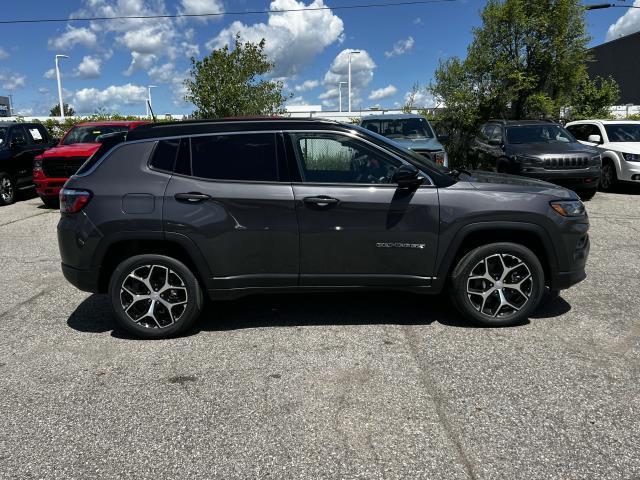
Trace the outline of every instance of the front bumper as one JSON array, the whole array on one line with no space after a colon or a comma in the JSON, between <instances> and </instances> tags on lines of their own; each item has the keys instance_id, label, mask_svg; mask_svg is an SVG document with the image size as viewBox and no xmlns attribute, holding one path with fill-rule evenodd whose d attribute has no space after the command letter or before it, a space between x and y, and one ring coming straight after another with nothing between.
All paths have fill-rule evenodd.
<instances>
[{"instance_id":1,"label":"front bumper","mask_svg":"<svg viewBox=\"0 0 640 480\"><path fill-rule=\"evenodd\" d=\"M34 182L36 189L37 194L41 197L57 197L60 191L68 179L66 178L34 178Z\"/></svg>"},{"instance_id":2,"label":"front bumper","mask_svg":"<svg viewBox=\"0 0 640 480\"><path fill-rule=\"evenodd\" d=\"M640 183L640 162L630 162L622 159L620 163L621 169L618 180L625 181Z\"/></svg>"},{"instance_id":3,"label":"front bumper","mask_svg":"<svg viewBox=\"0 0 640 480\"><path fill-rule=\"evenodd\" d=\"M600 169L574 171L576 170L559 170L555 171L538 168L529 168L525 167L517 174L553 183L574 190L587 190L597 188L600 175Z\"/></svg>"}]
</instances>

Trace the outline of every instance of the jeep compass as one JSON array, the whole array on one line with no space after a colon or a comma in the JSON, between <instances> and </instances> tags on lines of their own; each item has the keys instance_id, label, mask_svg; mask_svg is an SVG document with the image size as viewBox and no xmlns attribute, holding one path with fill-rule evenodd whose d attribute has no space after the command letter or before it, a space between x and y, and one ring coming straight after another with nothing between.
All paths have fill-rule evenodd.
<instances>
[{"instance_id":1,"label":"jeep compass","mask_svg":"<svg viewBox=\"0 0 640 480\"><path fill-rule=\"evenodd\" d=\"M583 280L589 248L588 218L583 205L574 192L542 181L491 173L468 174L449 170L365 128L328 121L292 119L246 119L153 124L141 126L122 135L106 152L92 156L66 184L60 195L61 207L58 235L64 276L81 290L108 294L119 326L138 336L157 339L182 333L192 325L202 311L204 298L229 299L260 292L325 291L364 289L394 289L424 294L447 291L464 317L482 325L501 326L522 322L535 311L546 288L555 293Z\"/></svg>"}]
</instances>

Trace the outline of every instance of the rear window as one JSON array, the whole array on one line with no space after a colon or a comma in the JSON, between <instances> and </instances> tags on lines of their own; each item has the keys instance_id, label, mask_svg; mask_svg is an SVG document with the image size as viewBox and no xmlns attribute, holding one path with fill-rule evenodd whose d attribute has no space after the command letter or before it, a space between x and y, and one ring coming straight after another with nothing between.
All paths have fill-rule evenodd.
<instances>
[{"instance_id":1,"label":"rear window","mask_svg":"<svg viewBox=\"0 0 640 480\"><path fill-rule=\"evenodd\" d=\"M158 141L153 153L150 165L156 169L169 172L173 172L174 166L180 143L180 139L172 139L170 140L162 140Z\"/></svg>"},{"instance_id":2,"label":"rear window","mask_svg":"<svg viewBox=\"0 0 640 480\"><path fill-rule=\"evenodd\" d=\"M191 138L191 149L192 175L197 177L218 180L257 181L275 181L279 180L275 137L275 133L218 135Z\"/></svg>"}]
</instances>

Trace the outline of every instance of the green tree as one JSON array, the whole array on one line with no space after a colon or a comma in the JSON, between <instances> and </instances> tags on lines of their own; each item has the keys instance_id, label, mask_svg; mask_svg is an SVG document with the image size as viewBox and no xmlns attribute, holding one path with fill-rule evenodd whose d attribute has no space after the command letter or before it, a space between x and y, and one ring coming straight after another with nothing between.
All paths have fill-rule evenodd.
<instances>
[{"instance_id":1,"label":"green tree","mask_svg":"<svg viewBox=\"0 0 640 480\"><path fill-rule=\"evenodd\" d=\"M65 103L63 104L64 112L65 116L66 116L70 117L75 115L75 110L69 104ZM50 110L50 116L53 117L59 117L60 115L60 108L59 104L55 104Z\"/></svg>"},{"instance_id":2,"label":"green tree","mask_svg":"<svg viewBox=\"0 0 640 480\"><path fill-rule=\"evenodd\" d=\"M235 47L231 50L228 45L214 51L201 60L191 59L192 64L189 77L185 82L187 92L185 99L193 103L197 109L194 113L195 118L218 118L222 117L279 114L284 113L284 102L288 99L282 92L284 86L283 82L269 80L265 78L273 69L274 65L268 60L264 52L265 39L258 44L248 42L242 43L238 34L235 40Z\"/></svg>"},{"instance_id":3,"label":"green tree","mask_svg":"<svg viewBox=\"0 0 640 480\"><path fill-rule=\"evenodd\" d=\"M599 77L592 79L585 76L574 92L568 113L568 117L572 120L576 120L594 118L611 118L611 114L610 107L616 103L619 99L620 90L618 85L614 79L610 77L606 79Z\"/></svg>"},{"instance_id":4,"label":"green tree","mask_svg":"<svg viewBox=\"0 0 640 480\"><path fill-rule=\"evenodd\" d=\"M429 89L446 109L440 115L442 122L450 126L453 139L458 143L449 147L457 151L453 158L463 159L469 138L482 123L490 118L558 118L562 109L577 101L576 92L593 87L597 90L602 86L609 90L610 84L593 84L588 80L586 66L589 59L587 35L583 7L580 0L489 0L481 13L482 25L473 30L473 42L468 46L466 59L454 57L440 63ZM594 94L583 101L612 98L606 93Z\"/></svg>"}]
</instances>

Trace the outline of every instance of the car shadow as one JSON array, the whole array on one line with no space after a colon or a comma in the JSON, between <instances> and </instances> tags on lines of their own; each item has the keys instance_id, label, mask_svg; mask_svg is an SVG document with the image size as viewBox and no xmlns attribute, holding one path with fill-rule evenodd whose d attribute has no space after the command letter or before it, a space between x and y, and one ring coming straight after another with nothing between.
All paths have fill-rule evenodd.
<instances>
[{"instance_id":1,"label":"car shadow","mask_svg":"<svg viewBox=\"0 0 640 480\"><path fill-rule=\"evenodd\" d=\"M185 335L193 335L203 331L210 332L257 328L340 325L429 325L436 322L449 327L478 329L485 328L464 320L445 295L431 296L389 291L360 293L309 293L258 295L230 301L208 302L197 325ZM85 299L75 310L67 320L68 326L77 331L89 333L102 333L111 332L112 336L122 339L135 339L119 329L113 317L108 296L95 294ZM560 316L570 311L571 307L563 298L553 298L546 293L541 304L531 319L547 319ZM530 320L525 321L510 328L515 328L529 324Z\"/></svg>"}]
</instances>

